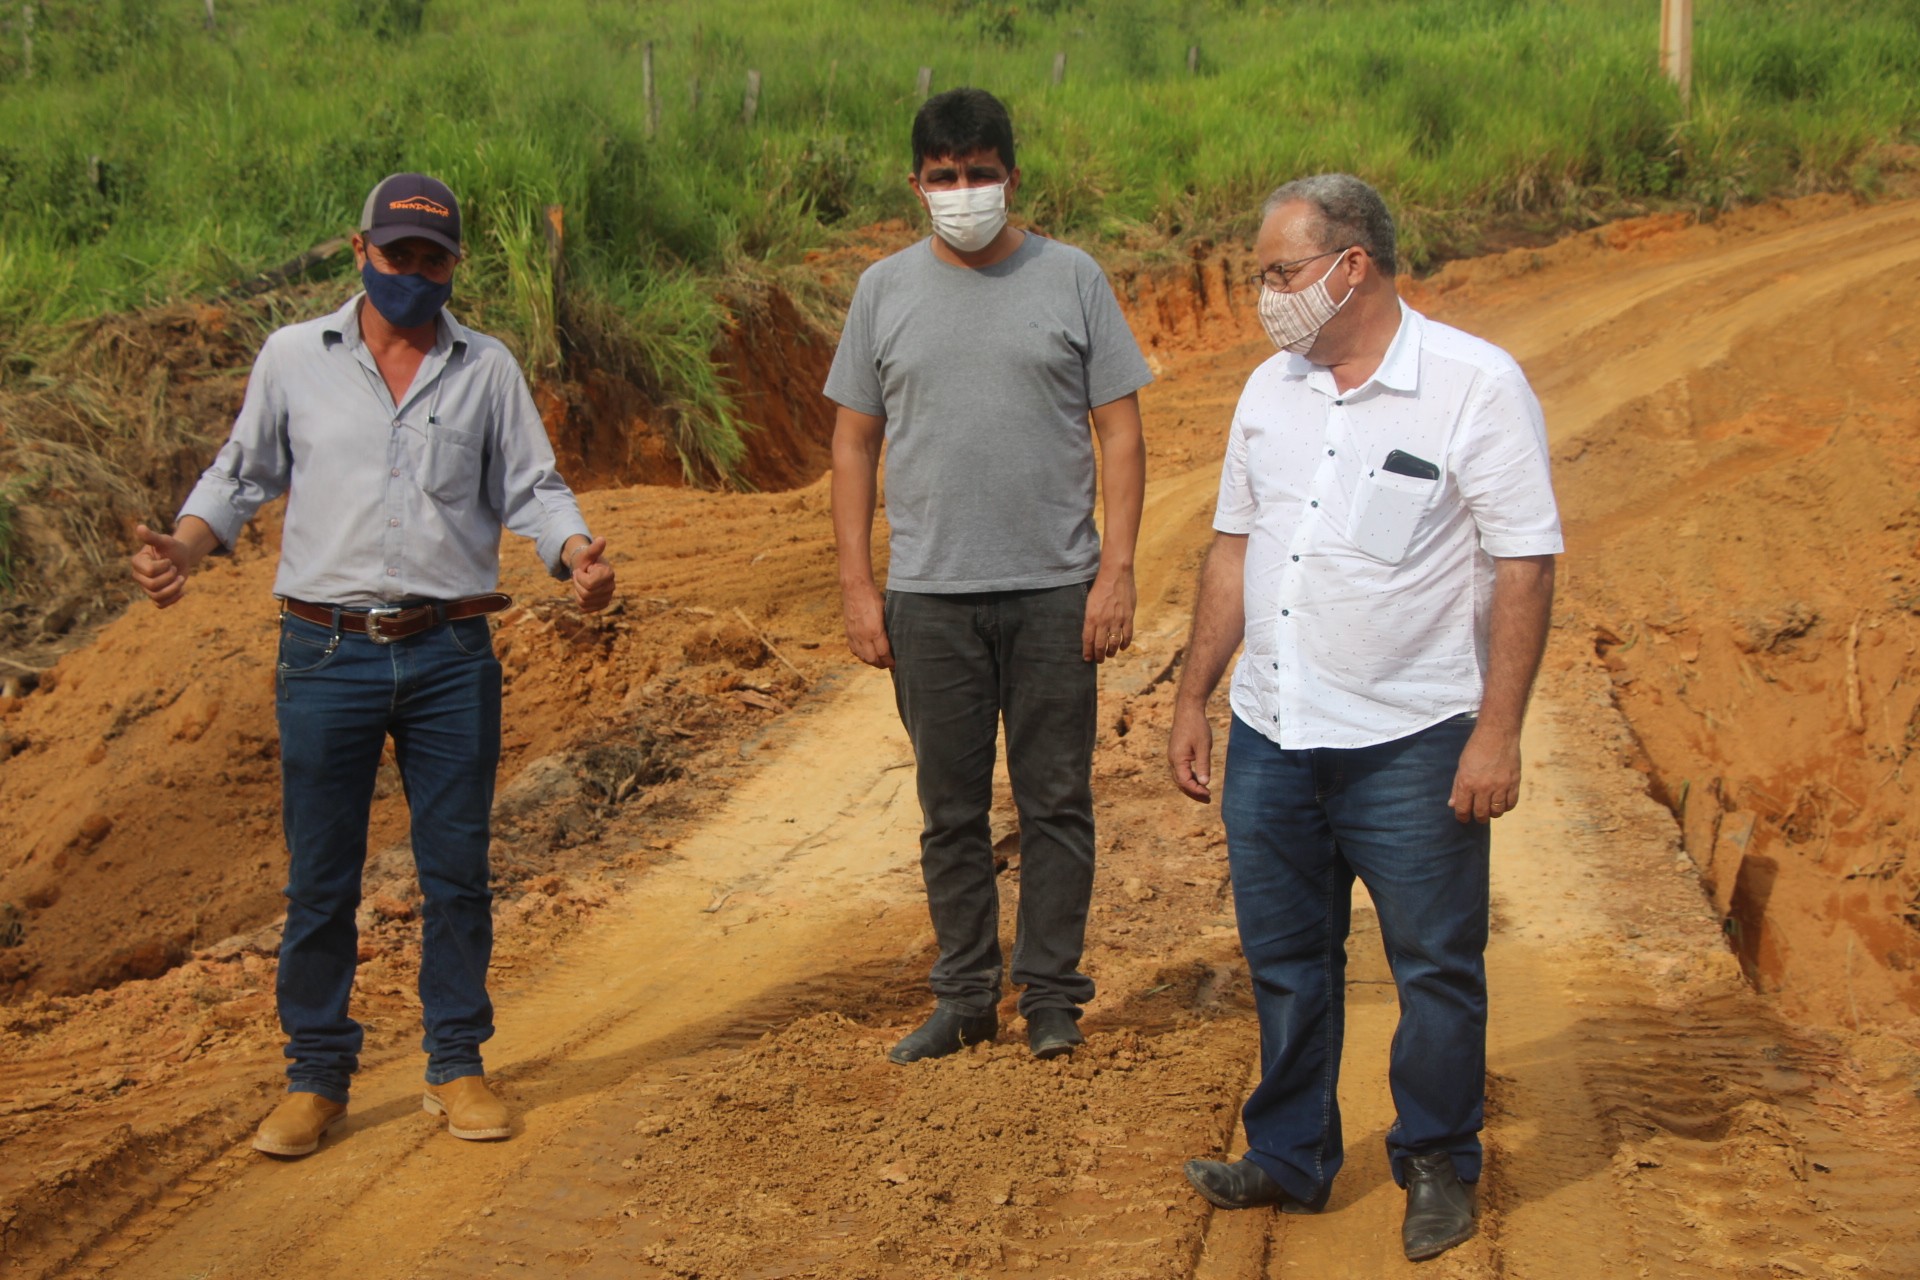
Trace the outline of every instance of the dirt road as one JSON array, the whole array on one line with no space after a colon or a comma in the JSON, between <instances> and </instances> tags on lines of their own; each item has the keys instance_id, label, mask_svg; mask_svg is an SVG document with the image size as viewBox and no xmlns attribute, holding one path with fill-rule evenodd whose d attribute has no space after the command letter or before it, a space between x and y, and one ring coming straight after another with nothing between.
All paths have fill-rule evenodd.
<instances>
[{"instance_id":1,"label":"dirt road","mask_svg":"<svg viewBox=\"0 0 1920 1280\"><path fill-rule=\"evenodd\" d=\"M1099 883L1088 964L1100 987L1081 1054L1042 1065L1008 1042L905 1070L884 1063L883 1048L918 1017L930 945L912 852L919 811L886 679L833 658L833 609L787 608L779 645L809 643L808 687L722 770L670 784L708 795L622 853L621 875L529 893L504 911L499 1028L488 1059L522 1126L505 1144L458 1144L420 1111L404 964L367 981L373 1044L348 1123L313 1158L286 1164L252 1154L242 1139L276 1071L257 954L230 960L236 988L205 998L213 1025L233 1029L225 1057L188 1045L177 1070L61 1094L58 1078L90 1079L148 1030L124 1013L143 982L16 1016L0 1079L9 1144L37 1163L0 1177L8 1274L118 1277L547 1274L700 1277L1494 1277L1909 1277L1920 1273L1920 1038L1885 946L1846 974L1878 1001L1863 1018L1809 1017L1779 986L1824 971L1811 924L1772 984L1725 941L1729 906L1708 896L1661 781L1687 742L1659 716L1685 701L1595 639L1602 620L1671 615L1689 590L1684 528L1717 481L1721 423L1820 393L1839 356L1789 360L1810 318L1880 306L1886 333L1911 333L1908 281L1920 278L1920 206L1812 203L1694 227L1649 222L1453 269L1414 290L1416 304L1513 349L1545 400L1569 529L1568 583L1526 743L1530 774L1523 806L1496 826L1489 1123L1480 1238L1417 1269L1398 1256L1399 1195L1386 1175L1384 1066L1396 1008L1369 910L1356 911L1345 1076L1350 1158L1326 1215L1211 1214L1179 1177L1184 1157L1229 1151L1256 1044L1233 932L1217 815L1170 794L1160 761L1194 565L1206 541L1218 448L1239 382L1263 352L1243 313L1220 308L1154 329L1163 376L1148 398L1153 474L1141 561L1141 642L1103 675ZM1841 425L1885 446L1911 502L1911 368L1851 377ZM666 559L701 544L659 526L720 507L634 490L595 496L596 516ZM1841 531L1862 548L1842 574L1856 599L1914 537L1891 498ZM823 554L817 489L795 497L742 499L765 524L725 545L736 575L789 523ZM1887 610L1888 643L1867 649L1868 705L1906 705L1899 616ZM1843 679L1825 687L1839 728L1801 716L1798 732L1843 759L1881 748L1848 728ZM1742 477L1770 475L1769 438L1742 446ZM1796 469L1826 464L1796 441L1774 450ZM583 903L564 931L540 926L573 893ZM113 1142L134 1154L109 1166L86 1158ZM1713 794L1737 791L1730 747ZM1771 519L1811 529L1811 515L1775 506ZM826 576L812 559L794 578L815 591ZM1799 854L1782 827L1777 875ZM1774 543L1718 555L1782 557ZM1002 785L995 832L1012 821Z\"/></svg>"}]
</instances>

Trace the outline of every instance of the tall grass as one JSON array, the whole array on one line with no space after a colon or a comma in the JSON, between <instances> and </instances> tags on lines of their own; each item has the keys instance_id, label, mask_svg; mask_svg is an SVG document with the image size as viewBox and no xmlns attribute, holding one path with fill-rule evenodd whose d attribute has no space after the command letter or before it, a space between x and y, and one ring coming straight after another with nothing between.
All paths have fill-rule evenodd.
<instances>
[{"instance_id":1,"label":"tall grass","mask_svg":"<svg viewBox=\"0 0 1920 1280\"><path fill-rule=\"evenodd\" d=\"M369 185L397 168L435 171L464 197L472 259L460 278L462 314L507 336L536 370L552 372L564 357L554 322L568 320L688 411L688 448L717 450L694 470L728 471L729 399L706 363L726 278L793 261L849 224L916 213L904 176L917 67L931 66L934 88L982 84L1008 100L1021 133L1024 210L1048 231L1088 242L1162 243L1245 231L1260 194L1289 175L1340 168L1375 180L1400 210L1413 265L1464 246L1493 218L1569 225L1645 201L1727 205L1775 193L1873 186L1876 154L1920 126L1920 2L1905 0L1698 0L1693 111L1654 70L1657 7L1649 0L1035 0L1017 6L985 0L217 0L218 26L206 30L201 0L38 0L32 79L24 78L16 3L0 33L0 341L16 374L31 364L50 327L79 316L221 289L350 226ZM576 316L552 316L540 208L566 206ZM661 125L650 133L640 71L646 45L653 49ZM739 121L747 70L765 77L753 127ZM1057 52L1068 54L1065 83L1050 83Z\"/></svg>"},{"instance_id":2,"label":"tall grass","mask_svg":"<svg viewBox=\"0 0 1920 1280\"><path fill-rule=\"evenodd\" d=\"M0 484L0 596L11 595L14 589L15 489L21 485L18 480L5 484Z\"/></svg>"}]
</instances>

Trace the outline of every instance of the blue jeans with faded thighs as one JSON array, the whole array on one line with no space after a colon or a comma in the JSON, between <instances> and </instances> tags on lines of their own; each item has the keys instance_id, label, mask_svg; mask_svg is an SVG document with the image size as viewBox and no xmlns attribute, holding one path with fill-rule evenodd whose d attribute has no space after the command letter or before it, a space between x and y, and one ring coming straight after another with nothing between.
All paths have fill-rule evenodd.
<instances>
[{"instance_id":1,"label":"blue jeans with faded thighs","mask_svg":"<svg viewBox=\"0 0 1920 1280\"><path fill-rule=\"evenodd\" d=\"M1310 1204L1325 1197L1344 1159L1337 1086L1344 1028L1345 966L1352 883L1357 875L1374 901L1401 1008L1390 1052L1389 1078L1397 1119L1385 1138L1396 1181L1404 1183L1402 1162L1408 1156L1446 1150L1463 1181L1476 1182L1481 1170L1487 1004L1483 955L1488 938L1489 828L1457 820L1447 802L1461 752L1475 726L1471 716L1455 717L1395 741L1357 749L1284 749L1235 716L1225 766L1223 809L1239 933L1252 978L1261 1033L1262 1077L1242 1111L1252 1159L1294 1197Z\"/></svg>"},{"instance_id":2,"label":"blue jeans with faded thighs","mask_svg":"<svg viewBox=\"0 0 1920 1280\"><path fill-rule=\"evenodd\" d=\"M344 1104L362 1045L363 1030L347 1011L357 963L356 910L360 902L371 802L384 744L391 734L411 816L412 846L424 902L419 983L429 1084L484 1073L479 1046L493 1034L493 1009L485 986L492 944L489 862L490 817L500 746L501 673L485 617L453 621L388 644L283 614L276 678L276 702L281 741L284 827L291 859L277 989L291 1092L312 1092Z\"/></svg>"}]
</instances>

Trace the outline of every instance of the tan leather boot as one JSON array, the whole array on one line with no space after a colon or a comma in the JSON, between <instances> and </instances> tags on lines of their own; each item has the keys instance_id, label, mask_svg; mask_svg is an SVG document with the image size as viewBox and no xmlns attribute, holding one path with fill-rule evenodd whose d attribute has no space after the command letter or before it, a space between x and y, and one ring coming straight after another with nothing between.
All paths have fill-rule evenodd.
<instances>
[{"instance_id":1,"label":"tan leather boot","mask_svg":"<svg viewBox=\"0 0 1920 1280\"><path fill-rule=\"evenodd\" d=\"M316 1150L323 1135L346 1116L347 1106L310 1092L295 1092L288 1094L260 1125L252 1143L253 1149L279 1156L304 1156Z\"/></svg>"},{"instance_id":2,"label":"tan leather boot","mask_svg":"<svg viewBox=\"0 0 1920 1280\"><path fill-rule=\"evenodd\" d=\"M449 1133L458 1138L470 1140L485 1140L505 1138L511 1134L510 1117L507 1107L493 1094L481 1075L459 1078L441 1085L428 1085L423 1098L423 1108L427 1113L447 1116Z\"/></svg>"}]
</instances>

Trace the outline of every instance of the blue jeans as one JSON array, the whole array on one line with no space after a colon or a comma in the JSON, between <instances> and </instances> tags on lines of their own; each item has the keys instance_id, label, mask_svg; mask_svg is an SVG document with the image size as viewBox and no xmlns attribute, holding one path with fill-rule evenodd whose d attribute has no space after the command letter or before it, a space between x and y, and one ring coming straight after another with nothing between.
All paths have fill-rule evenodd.
<instances>
[{"instance_id":1,"label":"blue jeans","mask_svg":"<svg viewBox=\"0 0 1920 1280\"><path fill-rule=\"evenodd\" d=\"M447 623L389 645L283 614L276 677L276 700L281 742L284 828L290 853L287 918L281 946L277 993L291 1092L310 1092L345 1103L364 1033L347 1011L357 963L356 910L360 902L370 808L384 743L391 734L411 816L412 845L424 904L420 986L429 1084L484 1073L478 1046L494 1032L486 979L492 943L488 853L493 792L500 749L501 673L485 617Z\"/></svg>"},{"instance_id":2,"label":"blue jeans","mask_svg":"<svg viewBox=\"0 0 1920 1280\"><path fill-rule=\"evenodd\" d=\"M1446 1150L1464 1181L1479 1180L1485 1079L1486 984L1483 957L1488 935L1489 828L1457 821L1447 801L1461 752L1475 725L1471 717L1456 717L1398 740L1365 748L1285 750L1235 716L1226 757L1223 808L1239 934L1253 980L1261 1032L1262 1078L1242 1111L1252 1160L1300 1201L1324 1197L1344 1159L1337 1087L1343 1037L1346 952L1352 883L1357 874L1373 899L1401 1007L1390 1055L1389 1080L1397 1117L1386 1138L1394 1178L1404 1186L1403 1159L1408 1156Z\"/></svg>"},{"instance_id":3,"label":"blue jeans","mask_svg":"<svg viewBox=\"0 0 1920 1280\"><path fill-rule=\"evenodd\" d=\"M1094 995L1094 982L1079 969L1095 871L1091 765L1097 727L1097 666L1082 656L1082 636L1089 585L1082 583L1046 589L960 594L888 592L884 603L897 704L915 752L917 789L924 817L920 860L939 951L929 982L939 1003L969 1014L991 1011L999 1000L1002 976L998 897L989 817L999 725L1005 720L1010 784L1019 814L1020 890L1011 972L1024 1016L1046 1007L1078 1012Z\"/></svg>"}]
</instances>

